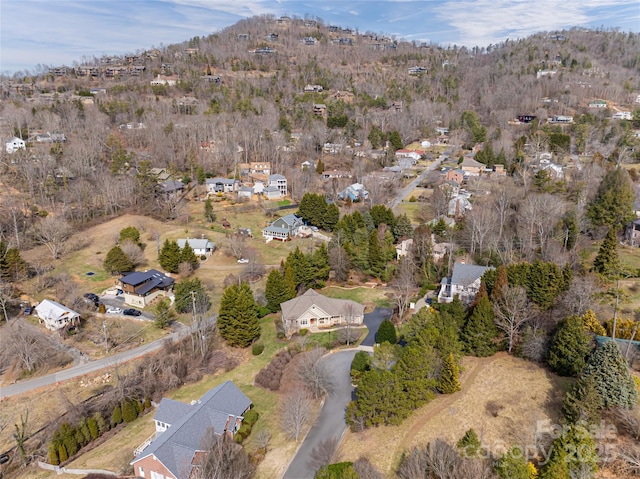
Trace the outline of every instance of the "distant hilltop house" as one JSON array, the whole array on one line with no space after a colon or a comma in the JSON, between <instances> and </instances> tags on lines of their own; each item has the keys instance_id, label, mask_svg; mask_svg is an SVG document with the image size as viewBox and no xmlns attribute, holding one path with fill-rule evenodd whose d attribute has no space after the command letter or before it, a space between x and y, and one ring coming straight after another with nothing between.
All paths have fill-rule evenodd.
<instances>
[{"instance_id":1,"label":"distant hilltop house","mask_svg":"<svg viewBox=\"0 0 640 479\"><path fill-rule=\"evenodd\" d=\"M633 118L632 113L629 111L619 111L615 113L614 113L612 117L612 119L617 120L632 120Z\"/></svg>"},{"instance_id":2,"label":"distant hilltop house","mask_svg":"<svg viewBox=\"0 0 640 479\"><path fill-rule=\"evenodd\" d=\"M150 81L150 85L155 86L175 86L177 82L177 77L175 76L165 76L157 75L157 77Z\"/></svg>"},{"instance_id":3,"label":"distant hilltop house","mask_svg":"<svg viewBox=\"0 0 640 479\"><path fill-rule=\"evenodd\" d=\"M442 279L440 291L438 295L438 303L451 303L456 295L465 304L470 304L475 297L480 287L482 275L488 270L493 268L482 266L470 265L463 263L455 263L451 277L446 277Z\"/></svg>"},{"instance_id":4,"label":"distant hilltop house","mask_svg":"<svg viewBox=\"0 0 640 479\"><path fill-rule=\"evenodd\" d=\"M171 292L175 283L174 279L154 269L143 272L135 272L122 276L119 280L123 292L124 302L130 305L144 308L156 298L159 296L168 296Z\"/></svg>"},{"instance_id":5,"label":"distant hilltop house","mask_svg":"<svg viewBox=\"0 0 640 479\"><path fill-rule=\"evenodd\" d=\"M162 399L154 416L156 431L154 435L138 447L134 453L135 457L131 464L137 477L157 479L186 479L196 476L206 451L212 445L207 440L216 440L223 435L233 438L240 427L245 414L251 408L252 402L233 382L228 381L210 390L198 400L188 404L166 398Z\"/></svg>"},{"instance_id":6,"label":"distant hilltop house","mask_svg":"<svg viewBox=\"0 0 640 479\"><path fill-rule=\"evenodd\" d=\"M592 100L588 105L589 108L606 108L607 106L607 102L604 100Z\"/></svg>"},{"instance_id":7,"label":"distant hilltop house","mask_svg":"<svg viewBox=\"0 0 640 479\"><path fill-rule=\"evenodd\" d=\"M346 200L348 198L353 202L369 199L369 192L365 188L363 184L358 183L354 183L346 188L342 191L338 193L338 197L342 200Z\"/></svg>"},{"instance_id":8,"label":"distant hilltop house","mask_svg":"<svg viewBox=\"0 0 640 479\"><path fill-rule=\"evenodd\" d=\"M545 76L552 76L556 74L558 72L555 70L538 70L536 74L537 79L539 79Z\"/></svg>"},{"instance_id":9,"label":"distant hilltop house","mask_svg":"<svg viewBox=\"0 0 640 479\"><path fill-rule=\"evenodd\" d=\"M323 91L323 87L320 85L315 85L317 84L311 85L313 84L308 84L304 87L303 91L306 93L309 92L313 92L318 93Z\"/></svg>"},{"instance_id":10,"label":"distant hilltop house","mask_svg":"<svg viewBox=\"0 0 640 479\"><path fill-rule=\"evenodd\" d=\"M215 243L210 241L206 238L188 238L184 239L178 239L176 244L182 249L186 246L187 242L197 256L203 256L201 255L209 256L214 253L215 247Z\"/></svg>"},{"instance_id":11,"label":"distant hilltop house","mask_svg":"<svg viewBox=\"0 0 640 479\"><path fill-rule=\"evenodd\" d=\"M555 115L548 121L551 123L573 123L573 116Z\"/></svg>"},{"instance_id":12,"label":"distant hilltop house","mask_svg":"<svg viewBox=\"0 0 640 479\"><path fill-rule=\"evenodd\" d=\"M44 323L46 328L52 331L58 331L67 326L75 324L80 318L80 314L72 310L57 302L46 299L41 302L35 307L35 311L41 323Z\"/></svg>"},{"instance_id":13,"label":"distant hilltop house","mask_svg":"<svg viewBox=\"0 0 640 479\"><path fill-rule=\"evenodd\" d=\"M25 141L17 137L12 137L12 138L8 140L5 144L5 148L7 153L11 154L21 149L23 150L26 149L26 145Z\"/></svg>"},{"instance_id":14,"label":"distant hilltop house","mask_svg":"<svg viewBox=\"0 0 640 479\"><path fill-rule=\"evenodd\" d=\"M207 178L205 182L206 186L207 194L229 193L237 191L240 185L240 181L233 179L217 177L213 178Z\"/></svg>"},{"instance_id":15,"label":"distant hilltop house","mask_svg":"<svg viewBox=\"0 0 640 479\"><path fill-rule=\"evenodd\" d=\"M274 221L262 230L264 238L268 241L275 239L282 241L286 241L291 239L297 235L300 228L304 224L303 219L294 214L288 214Z\"/></svg>"},{"instance_id":16,"label":"distant hilltop house","mask_svg":"<svg viewBox=\"0 0 640 479\"><path fill-rule=\"evenodd\" d=\"M636 219L627 224L625 228L625 239L631 247L632 246L636 247L640 246L640 219Z\"/></svg>"},{"instance_id":17,"label":"distant hilltop house","mask_svg":"<svg viewBox=\"0 0 640 479\"><path fill-rule=\"evenodd\" d=\"M309 289L303 295L285 302L281 303L282 319L284 328L288 335L305 328L316 332L326 328L348 324L356 326L363 324L364 314L364 306L354 301L350 300L329 298L318 293L314 289Z\"/></svg>"}]
</instances>

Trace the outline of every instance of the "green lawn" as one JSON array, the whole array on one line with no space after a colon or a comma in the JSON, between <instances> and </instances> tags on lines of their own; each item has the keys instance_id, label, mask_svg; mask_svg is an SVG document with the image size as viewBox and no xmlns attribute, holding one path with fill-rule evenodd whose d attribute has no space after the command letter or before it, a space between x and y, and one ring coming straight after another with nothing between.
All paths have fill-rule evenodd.
<instances>
[{"instance_id":1,"label":"green lawn","mask_svg":"<svg viewBox=\"0 0 640 479\"><path fill-rule=\"evenodd\" d=\"M379 288L358 287L348 288L348 289L334 286L330 286L322 290L321 293L331 298L348 299L355 301L361 304L372 303L379 307L392 307L393 302L388 296L387 298L385 289Z\"/></svg>"}]
</instances>

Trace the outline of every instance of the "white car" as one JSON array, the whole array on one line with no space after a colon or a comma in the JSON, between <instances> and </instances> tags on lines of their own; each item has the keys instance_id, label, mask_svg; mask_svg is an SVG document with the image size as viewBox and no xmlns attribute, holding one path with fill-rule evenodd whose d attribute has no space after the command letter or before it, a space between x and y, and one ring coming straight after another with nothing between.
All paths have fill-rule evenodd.
<instances>
[{"instance_id":1,"label":"white car","mask_svg":"<svg viewBox=\"0 0 640 479\"><path fill-rule=\"evenodd\" d=\"M249 259L242 258L237 260L237 263L245 264L249 263Z\"/></svg>"},{"instance_id":2,"label":"white car","mask_svg":"<svg viewBox=\"0 0 640 479\"><path fill-rule=\"evenodd\" d=\"M121 308L115 307L111 307L106 310L106 313L111 314L122 314L123 310Z\"/></svg>"}]
</instances>

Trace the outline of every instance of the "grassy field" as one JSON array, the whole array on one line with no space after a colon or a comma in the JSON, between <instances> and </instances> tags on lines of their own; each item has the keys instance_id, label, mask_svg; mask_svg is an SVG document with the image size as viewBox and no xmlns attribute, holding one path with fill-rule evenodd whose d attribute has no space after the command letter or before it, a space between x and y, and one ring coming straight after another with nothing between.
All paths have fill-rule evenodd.
<instances>
[{"instance_id":1,"label":"grassy field","mask_svg":"<svg viewBox=\"0 0 640 479\"><path fill-rule=\"evenodd\" d=\"M469 428L474 428L483 444L495 450L502 445L530 444L538 421L558 422L559 407L568 380L556 376L534 364L502 353L489 358L463 358L464 371L461 378L462 391L448 396L440 395L430 403L417 410L400 426L387 426L370 429L359 433L347 432L338 454L340 461L354 461L365 455L387 477L395 477L394 473L403 452L414 446L423 445L437 438L442 438L454 445ZM496 415L488 411L488 404L496 404L499 411Z\"/></svg>"},{"instance_id":2,"label":"grassy field","mask_svg":"<svg viewBox=\"0 0 640 479\"><path fill-rule=\"evenodd\" d=\"M352 300L361 304L380 307L392 307L394 301L388 297L384 288L352 287L348 287L330 286L322 290L321 293L331 298L346 299Z\"/></svg>"}]
</instances>

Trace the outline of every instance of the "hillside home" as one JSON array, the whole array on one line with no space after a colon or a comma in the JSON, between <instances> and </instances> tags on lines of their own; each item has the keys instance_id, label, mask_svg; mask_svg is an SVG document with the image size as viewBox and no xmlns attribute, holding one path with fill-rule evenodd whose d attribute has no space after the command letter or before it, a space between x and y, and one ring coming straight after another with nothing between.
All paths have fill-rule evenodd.
<instances>
[{"instance_id":1,"label":"hillside home","mask_svg":"<svg viewBox=\"0 0 640 479\"><path fill-rule=\"evenodd\" d=\"M270 174L268 180L268 186L277 188L280 192L280 197L285 197L287 194L287 181L286 177L280 174Z\"/></svg>"},{"instance_id":2,"label":"hillside home","mask_svg":"<svg viewBox=\"0 0 640 479\"><path fill-rule=\"evenodd\" d=\"M323 180L331 179L348 178L352 178L353 174L349 171L343 170L326 170L322 172L321 176Z\"/></svg>"},{"instance_id":3,"label":"hillside home","mask_svg":"<svg viewBox=\"0 0 640 479\"><path fill-rule=\"evenodd\" d=\"M174 279L154 269L143 272L135 272L127 274L119 279L120 285L123 292L123 297L126 304L143 308L159 296L167 296L171 293L174 283Z\"/></svg>"},{"instance_id":4,"label":"hillside home","mask_svg":"<svg viewBox=\"0 0 640 479\"><path fill-rule=\"evenodd\" d=\"M552 76L556 74L558 72L554 70L538 70L536 74L536 78L539 79L546 76Z\"/></svg>"},{"instance_id":5,"label":"hillside home","mask_svg":"<svg viewBox=\"0 0 640 479\"><path fill-rule=\"evenodd\" d=\"M206 189L208 194L212 194L225 193L233 192L238 190L240 183L238 180L226 178L216 177L214 178L206 178Z\"/></svg>"},{"instance_id":6,"label":"hillside home","mask_svg":"<svg viewBox=\"0 0 640 479\"><path fill-rule=\"evenodd\" d=\"M303 90L305 93L308 92L313 92L318 93L323 91L323 87L320 85L316 85L306 84Z\"/></svg>"},{"instance_id":7,"label":"hillside home","mask_svg":"<svg viewBox=\"0 0 640 479\"><path fill-rule=\"evenodd\" d=\"M304 328L314 332L327 328L348 324L353 325L362 325L364 317L364 306L354 301L350 300L329 298L318 293L314 289L309 289L303 295L288 301L281 303L282 319L285 331L289 335Z\"/></svg>"},{"instance_id":8,"label":"hillside home","mask_svg":"<svg viewBox=\"0 0 640 479\"><path fill-rule=\"evenodd\" d=\"M413 246L414 240L411 238L402 241L397 245L395 246L397 259L399 259L408 255L410 251Z\"/></svg>"},{"instance_id":9,"label":"hillside home","mask_svg":"<svg viewBox=\"0 0 640 479\"><path fill-rule=\"evenodd\" d=\"M297 235L300 227L304 224L303 219L294 214L288 214L274 221L262 230L264 238L268 241L275 239L283 241L289 240Z\"/></svg>"},{"instance_id":10,"label":"hillside home","mask_svg":"<svg viewBox=\"0 0 640 479\"><path fill-rule=\"evenodd\" d=\"M325 116L327 111L327 106L324 104L313 104L312 109L314 115L319 116Z\"/></svg>"},{"instance_id":11,"label":"hillside home","mask_svg":"<svg viewBox=\"0 0 640 479\"><path fill-rule=\"evenodd\" d=\"M447 170L445 177L446 181L451 181L456 182L458 186L462 185L465 176L463 171L459 169L455 169L451 170Z\"/></svg>"},{"instance_id":12,"label":"hillside home","mask_svg":"<svg viewBox=\"0 0 640 479\"><path fill-rule=\"evenodd\" d=\"M251 177L256 175L260 176L264 176L265 178L271 174L271 167L270 162L266 162L255 162L243 163L239 164L240 174L244 176L249 176Z\"/></svg>"},{"instance_id":13,"label":"hillside home","mask_svg":"<svg viewBox=\"0 0 640 479\"><path fill-rule=\"evenodd\" d=\"M188 404L166 398L162 399L154 416L156 430L155 434L136 449L134 453L135 457L131 464L137 477L156 479L188 479L197 475L200 459L210 445L205 442L213 434L214 439L224 435L233 437L242 424L243 417L252 405L251 401L232 381L227 381L210 390L198 400Z\"/></svg>"},{"instance_id":14,"label":"hillside home","mask_svg":"<svg viewBox=\"0 0 640 479\"><path fill-rule=\"evenodd\" d=\"M466 176L479 176L481 171L485 168L485 165L481 163L474 159L472 155L465 155L462 162L459 167Z\"/></svg>"},{"instance_id":15,"label":"hillside home","mask_svg":"<svg viewBox=\"0 0 640 479\"><path fill-rule=\"evenodd\" d=\"M615 113L614 113L612 117L612 119L617 120L632 120L633 118L632 113L629 111L619 111Z\"/></svg>"},{"instance_id":16,"label":"hillside home","mask_svg":"<svg viewBox=\"0 0 640 479\"><path fill-rule=\"evenodd\" d=\"M206 238L188 238L184 239L178 239L177 244L182 250L188 242L189 245L197 256L203 256L201 255L210 256L214 252L215 248L215 243L210 241Z\"/></svg>"},{"instance_id":17,"label":"hillside home","mask_svg":"<svg viewBox=\"0 0 640 479\"><path fill-rule=\"evenodd\" d=\"M253 196L254 192L254 188L251 186L249 186L244 185L239 187L237 194L239 199L248 199L250 200Z\"/></svg>"},{"instance_id":18,"label":"hillside home","mask_svg":"<svg viewBox=\"0 0 640 479\"><path fill-rule=\"evenodd\" d=\"M19 138L15 137L13 137L5 143L5 148L7 153L11 154L21 149L26 149L26 145L25 141Z\"/></svg>"},{"instance_id":19,"label":"hillside home","mask_svg":"<svg viewBox=\"0 0 640 479\"><path fill-rule=\"evenodd\" d=\"M589 108L606 108L607 106L607 102L604 100L593 100L595 101L591 101L588 105Z\"/></svg>"},{"instance_id":20,"label":"hillside home","mask_svg":"<svg viewBox=\"0 0 640 479\"><path fill-rule=\"evenodd\" d=\"M355 202L368 199L369 193L365 188L363 184L358 183L354 183L346 188L342 191L338 193L338 197L342 200L346 200L348 197L353 202Z\"/></svg>"},{"instance_id":21,"label":"hillside home","mask_svg":"<svg viewBox=\"0 0 640 479\"><path fill-rule=\"evenodd\" d=\"M573 117L571 116L559 115L555 115L548 121L551 123L561 123L566 124L573 123Z\"/></svg>"},{"instance_id":22,"label":"hillside home","mask_svg":"<svg viewBox=\"0 0 640 479\"><path fill-rule=\"evenodd\" d=\"M450 199L448 203L448 209L447 214L452 217L457 218L463 217L466 212L472 209L472 206L469 200L470 196L468 193L459 193L459 194Z\"/></svg>"},{"instance_id":23,"label":"hillside home","mask_svg":"<svg viewBox=\"0 0 640 479\"><path fill-rule=\"evenodd\" d=\"M470 265L463 263L455 263L451 277L442 278L440 291L438 295L438 303L451 303L456 295L457 295L462 303L467 305L471 303L475 297L480 287L482 275L488 270L493 268L482 266Z\"/></svg>"},{"instance_id":24,"label":"hillside home","mask_svg":"<svg viewBox=\"0 0 640 479\"><path fill-rule=\"evenodd\" d=\"M156 75L158 76L154 79L150 81L150 85L155 86L175 86L177 81L177 77L173 76L166 76Z\"/></svg>"},{"instance_id":25,"label":"hillside home","mask_svg":"<svg viewBox=\"0 0 640 479\"><path fill-rule=\"evenodd\" d=\"M184 192L187 186L181 181L177 180L168 180L157 184L156 189L157 193L162 194L168 196L174 195L178 195Z\"/></svg>"},{"instance_id":26,"label":"hillside home","mask_svg":"<svg viewBox=\"0 0 640 479\"><path fill-rule=\"evenodd\" d=\"M35 308L35 312L38 317L40 322L44 324L46 328L52 331L57 331L68 325L74 325L80 318L80 314L55 301L46 299L39 303Z\"/></svg>"},{"instance_id":27,"label":"hillside home","mask_svg":"<svg viewBox=\"0 0 640 479\"><path fill-rule=\"evenodd\" d=\"M640 219L636 219L627 224L625 228L625 241L627 241L630 246L636 247L640 246Z\"/></svg>"},{"instance_id":28,"label":"hillside home","mask_svg":"<svg viewBox=\"0 0 640 479\"><path fill-rule=\"evenodd\" d=\"M279 188L275 186L268 186L264 188L263 187L262 194L266 200L276 200L282 198L282 194Z\"/></svg>"}]
</instances>

